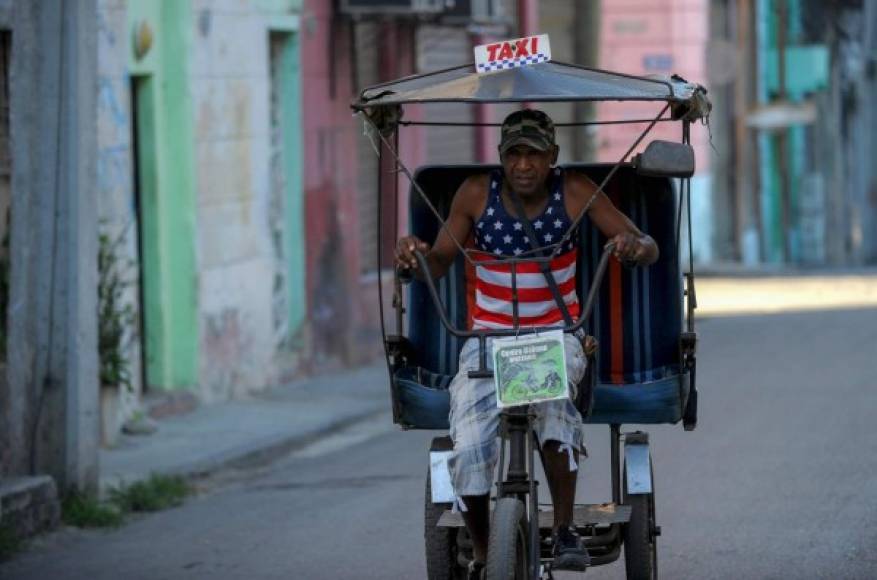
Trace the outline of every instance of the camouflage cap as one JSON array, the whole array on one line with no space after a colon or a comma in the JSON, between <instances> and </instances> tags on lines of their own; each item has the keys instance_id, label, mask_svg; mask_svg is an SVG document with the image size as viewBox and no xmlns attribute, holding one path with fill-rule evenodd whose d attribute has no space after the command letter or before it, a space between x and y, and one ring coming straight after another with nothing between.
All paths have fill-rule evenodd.
<instances>
[{"instance_id":1,"label":"camouflage cap","mask_svg":"<svg viewBox=\"0 0 877 580\"><path fill-rule=\"evenodd\" d=\"M521 144L527 145L541 151L548 151L555 143L555 131L553 121L543 111L532 109L524 109L512 113L506 117L501 128L500 153L504 154L509 148Z\"/></svg>"}]
</instances>

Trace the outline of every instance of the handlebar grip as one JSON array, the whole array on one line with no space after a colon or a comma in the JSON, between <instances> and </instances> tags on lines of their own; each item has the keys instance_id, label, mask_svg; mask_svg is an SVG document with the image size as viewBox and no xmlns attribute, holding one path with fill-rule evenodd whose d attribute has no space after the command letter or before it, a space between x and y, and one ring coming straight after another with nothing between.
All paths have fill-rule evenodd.
<instances>
[{"instance_id":1,"label":"handlebar grip","mask_svg":"<svg viewBox=\"0 0 877 580\"><path fill-rule=\"evenodd\" d=\"M414 280L414 274L412 268L399 267L398 265L395 269L396 275L400 282L400 283L405 284L409 283Z\"/></svg>"}]
</instances>

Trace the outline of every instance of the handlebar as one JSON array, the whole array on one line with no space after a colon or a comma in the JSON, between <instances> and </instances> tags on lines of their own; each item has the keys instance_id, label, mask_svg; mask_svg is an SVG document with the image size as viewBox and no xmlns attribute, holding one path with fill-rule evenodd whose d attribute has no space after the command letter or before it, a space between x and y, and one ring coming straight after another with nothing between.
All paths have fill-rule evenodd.
<instances>
[{"instance_id":1,"label":"handlebar","mask_svg":"<svg viewBox=\"0 0 877 580\"><path fill-rule=\"evenodd\" d=\"M520 335L520 326L509 329L482 329L476 330L460 329L451 323L440 299L428 264L424 256L419 250L415 250L414 255L422 272L431 298L438 311L442 323L451 334L461 338L482 337L502 337ZM587 296L584 307L577 320L571 325L566 325L561 329L566 333L572 333L578 331L584 324L590 315L611 254L614 249L614 244L610 242L605 245ZM558 330L557 326L545 326L541 327L526 327L527 332L534 332ZM507 263L513 263L525 261L519 259L511 258L502 262ZM535 260L527 259L528 263Z\"/></svg>"},{"instance_id":2,"label":"handlebar","mask_svg":"<svg viewBox=\"0 0 877 580\"><path fill-rule=\"evenodd\" d=\"M510 329L482 329L476 330L460 329L451 323L439 296L428 264L425 257L419 250L415 250L414 255L422 272L431 298L439 314L440 320L447 330L455 336L463 338L477 338L479 342L479 368L468 372L469 378L491 378L494 374L486 365L486 340L490 337L504 337L520 335L520 325L516 326ZM578 318L573 324L564 326L562 330L566 333L573 333L579 330L587 320L592 312L598 291L605 273L609 258L614 249L614 243L608 242L605 246L589 289L584 306ZM522 261L535 262L547 262L545 258L509 258L501 262L515 264ZM557 326L545 326L541 327L526 327L527 332L534 332L558 330ZM402 271L397 270L398 274L402 276Z\"/></svg>"}]
</instances>

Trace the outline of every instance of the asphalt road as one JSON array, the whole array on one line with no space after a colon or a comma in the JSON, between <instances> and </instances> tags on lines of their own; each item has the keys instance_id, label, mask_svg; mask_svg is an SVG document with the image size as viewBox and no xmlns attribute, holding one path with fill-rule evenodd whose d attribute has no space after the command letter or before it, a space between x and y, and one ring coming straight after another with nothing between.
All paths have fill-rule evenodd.
<instances>
[{"instance_id":1,"label":"asphalt road","mask_svg":"<svg viewBox=\"0 0 877 580\"><path fill-rule=\"evenodd\" d=\"M707 319L700 324L699 384L701 392L701 423L693 434L672 426L650 427L656 475L661 577L673 579L744 578L877 578L877 312L874 308ZM429 433L397 433L386 419L356 428L258 471L228 473L207 483L202 493L180 508L141 518L111 533L66 530L35 542L28 551L0 570L0 578L178 579L271 578L319 579L424 578L422 499ZM588 501L609 501L607 428L587 427L591 457L583 466L579 498ZM624 578L622 562L587 572L586 578Z\"/></svg>"}]
</instances>

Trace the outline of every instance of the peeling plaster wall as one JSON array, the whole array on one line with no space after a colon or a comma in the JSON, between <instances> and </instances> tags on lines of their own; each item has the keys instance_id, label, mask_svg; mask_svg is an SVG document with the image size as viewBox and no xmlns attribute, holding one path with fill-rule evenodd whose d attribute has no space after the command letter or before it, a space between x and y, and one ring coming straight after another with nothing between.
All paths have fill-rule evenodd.
<instances>
[{"instance_id":1,"label":"peeling plaster wall","mask_svg":"<svg viewBox=\"0 0 877 580\"><path fill-rule=\"evenodd\" d=\"M121 260L130 262L129 277L133 283L125 295L125 300L137 308L137 316L141 316L138 291L139 281L139 260L137 246L137 226L133 195L132 111L129 84L128 56L130 43L126 2L105 0L98 3L97 18L98 106L97 165L97 194L99 230L117 241L118 254ZM139 408L139 398L142 391L141 337L134 335L130 341L128 355L131 365L132 389L121 391L116 420L121 424Z\"/></svg>"},{"instance_id":2,"label":"peeling plaster wall","mask_svg":"<svg viewBox=\"0 0 877 580\"><path fill-rule=\"evenodd\" d=\"M272 265L266 213L269 191L269 99L267 39L264 24L258 14L251 10L198 1L195 7L192 53L191 85L195 115L195 147L197 160L200 285L199 291L201 336L200 359L203 397L207 400L229 398L266 385L272 380L271 295Z\"/></svg>"},{"instance_id":3,"label":"peeling plaster wall","mask_svg":"<svg viewBox=\"0 0 877 580\"><path fill-rule=\"evenodd\" d=\"M195 114L195 146L197 161L200 284L201 368L201 397L207 401L243 395L273 383L289 371L278 363L278 341L274 329L275 282L286 277L284 262L278 262L277 249L272 240L272 226L276 227L272 207L271 88L269 33L279 28L290 32L297 25L295 6L288 2L259 2L255 8L251 3L194 1L191 84ZM287 175L287 179L301 179L300 175Z\"/></svg>"},{"instance_id":4,"label":"peeling plaster wall","mask_svg":"<svg viewBox=\"0 0 877 580\"><path fill-rule=\"evenodd\" d=\"M362 280L358 254L358 232L355 146L360 127L352 120L349 105L354 93L344 26L331 30L331 3L287 0L190 0L185 40L193 158L195 294L193 302L197 317L196 394L206 402L241 396L293 376L340 364L354 364L373 357L381 348L376 331L376 300L361 300L374 294L374 281ZM103 0L99 3L100 55L99 153L101 213L113 231L122 233L124 252L136 259L132 168L130 63L125 56L132 42L133 9L161 26L159 3L130 0ZM277 32L292 34L301 51L299 92L304 106L296 132L302 144L292 143L300 159L284 159L287 180L299 180L302 199L287 205L285 222L277 219L277 164L277 134L272 134L270 35ZM289 328L284 337L276 332L278 313L288 312ZM150 59L161 58L161 45L138 66L148 70ZM173 136L157 133L158 147ZM336 39L334 58L327 50L330 39ZM283 244L277 244L278 224L283 225ZM136 345L131 360L140 360ZM284 137L284 158L290 148Z\"/></svg>"},{"instance_id":5,"label":"peeling plaster wall","mask_svg":"<svg viewBox=\"0 0 877 580\"><path fill-rule=\"evenodd\" d=\"M193 247L195 293L189 305L196 311L197 348L190 358L195 367L195 392L205 403L239 396L273 383L279 376L290 374L288 357L281 364L277 359L278 341L272 330L272 303L276 301L278 270L284 268L271 241L270 105L269 30L295 31L301 2L293 0L192 0L183 6L133 0L102 0L99 4L99 178L100 216L106 220L108 231L121 240L120 247L126 258L137 259L136 224L133 173L132 115L130 74L151 74L162 91L162 58L171 58L161 41L165 16L184 9L184 36L181 40L188 66L183 92L190 121L186 127L173 127L156 120L154 136L158 153L182 140L190 143L192 154L192 214L181 216L192 224L190 239L183 242ZM151 24L154 46L141 62L130 62L133 28L143 20ZM136 340L130 354L137 380L135 392L123 399L120 415L131 415L141 391L139 365L142 340ZM155 116L168 114L168 104L158 97ZM178 347L163 339L154 349L169 349L173 357ZM296 312L302 312L305 299L301 291L297 297ZM173 254L174 248L160 247L161 259ZM156 160L161 173L173 160ZM137 288L133 288L130 297L136 304Z\"/></svg>"}]
</instances>

